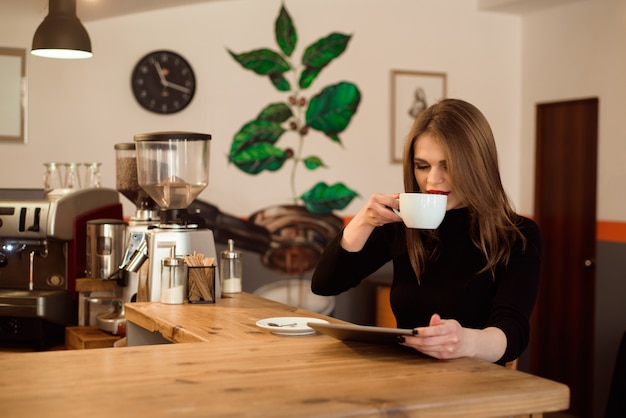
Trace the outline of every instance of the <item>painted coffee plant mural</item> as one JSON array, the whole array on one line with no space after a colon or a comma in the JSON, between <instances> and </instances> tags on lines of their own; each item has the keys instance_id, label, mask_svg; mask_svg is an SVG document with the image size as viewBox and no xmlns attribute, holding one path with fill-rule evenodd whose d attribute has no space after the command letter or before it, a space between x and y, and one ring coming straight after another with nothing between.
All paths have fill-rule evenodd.
<instances>
[{"instance_id":1,"label":"painted coffee plant mural","mask_svg":"<svg viewBox=\"0 0 626 418\"><path fill-rule=\"evenodd\" d=\"M326 167L321 156L306 153L308 138L315 133L323 136L341 146L340 134L346 129L359 106L361 95L356 85L345 80L325 87L313 94L308 93L313 89L317 76L345 51L352 36L334 32L306 46L299 62L293 56L298 40L295 24L283 4L275 23L275 37L278 49L262 48L240 53L228 50L233 59L245 69L268 79L278 92L284 94L284 100L270 103L261 110L255 118L245 123L234 136L228 156L229 161L245 173L257 175L263 172L290 169L290 187L294 205L302 205L312 214L324 215L344 208L359 194L340 182L332 185L320 181L302 193L296 190L296 175L299 170L316 170ZM298 139L296 148L281 147L280 140L287 135L296 135Z\"/></svg>"}]
</instances>

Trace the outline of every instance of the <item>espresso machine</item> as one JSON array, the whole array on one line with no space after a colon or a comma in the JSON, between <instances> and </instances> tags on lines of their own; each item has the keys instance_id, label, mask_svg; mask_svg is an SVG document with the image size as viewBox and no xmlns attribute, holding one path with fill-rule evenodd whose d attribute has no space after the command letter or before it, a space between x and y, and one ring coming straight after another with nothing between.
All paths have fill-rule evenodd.
<instances>
[{"instance_id":1,"label":"espresso machine","mask_svg":"<svg viewBox=\"0 0 626 418\"><path fill-rule=\"evenodd\" d=\"M122 219L122 208L117 191L104 188L91 188L59 193L47 193L42 189L0 189L0 342L21 343L29 342L43 347L63 338L65 326L76 324L78 319L78 299L75 290L76 279L85 275L86 267L86 231L88 221L101 218Z\"/></svg>"},{"instance_id":2,"label":"espresso machine","mask_svg":"<svg viewBox=\"0 0 626 418\"><path fill-rule=\"evenodd\" d=\"M134 139L136 148L137 174L138 184L159 206L159 224L148 226L143 239L130 243L134 248L134 253L122 268L131 272L140 272L147 260L148 267L146 276L139 275L137 301L159 301L161 297L161 260L168 259L173 255L180 257L193 254L203 254L205 258L216 258L216 253L213 231L205 226L201 218L189 212L188 208L195 198L208 186L210 146L211 135L191 132L157 132L135 135ZM216 297L220 297L219 281L216 281Z\"/></svg>"}]
</instances>

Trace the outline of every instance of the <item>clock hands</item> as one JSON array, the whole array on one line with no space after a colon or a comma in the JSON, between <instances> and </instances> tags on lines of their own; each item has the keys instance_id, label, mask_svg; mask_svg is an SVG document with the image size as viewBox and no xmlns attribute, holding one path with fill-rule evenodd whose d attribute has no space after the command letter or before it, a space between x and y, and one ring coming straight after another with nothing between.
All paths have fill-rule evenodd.
<instances>
[{"instance_id":1,"label":"clock hands","mask_svg":"<svg viewBox=\"0 0 626 418\"><path fill-rule=\"evenodd\" d=\"M191 91L189 88L182 86L178 84L169 82L166 78L163 70L159 62L157 60L154 65L157 71L162 86L167 87L189 94Z\"/></svg>"},{"instance_id":2,"label":"clock hands","mask_svg":"<svg viewBox=\"0 0 626 418\"><path fill-rule=\"evenodd\" d=\"M190 89L180 85L166 81L164 85L164 86L181 91L181 92L189 94L191 91Z\"/></svg>"},{"instance_id":3,"label":"clock hands","mask_svg":"<svg viewBox=\"0 0 626 418\"><path fill-rule=\"evenodd\" d=\"M159 62L157 60L154 64L155 67L161 83L162 85L166 86L167 82L162 68Z\"/></svg>"},{"instance_id":4,"label":"clock hands","mask_svg":"<svg viewBox=\"0 0 626 418\"><path fill-rule=\"evenodd\" d=\"M139 60L133 69L132 76L132 92L139 105L148 111L160 114L170 114L178 112L186 108L193 99L196 88L196 83L193 69L183 57L176 53L166 50L157 50L147 54Z\"/></svg>"}]
</instances>

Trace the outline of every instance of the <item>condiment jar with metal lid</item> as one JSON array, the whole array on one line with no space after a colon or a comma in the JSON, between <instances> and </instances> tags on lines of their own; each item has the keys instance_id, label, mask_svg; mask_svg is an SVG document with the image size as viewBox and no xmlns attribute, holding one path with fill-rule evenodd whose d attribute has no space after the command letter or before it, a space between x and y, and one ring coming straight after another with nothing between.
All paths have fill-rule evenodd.
<instances>
[{"instance_id":1,"label":"condiment jar with metal lid","mask_svg":"<svg viewBox=\"0 0 626 418\"><path fill-rule=\"evenodd\" d=\"M242 290L242 264L241 251L234 251L234 241L231 239L228 240L228 250L222 251L220 263L220 278L222 293L240 293Z\"/></svg>"},{"instance_id":2,"label":"condiment jar with metal lid","mask_svg":"<svg viewBox=\"0 0 626 418\"><path fill-rule=\"evenodd\" d=\"M170 304L182 304L186 293L186 285L185 281L186 277L186 265L183 258L176 257L175 252L175 247L172 247L171 252L171 257L162 259L161 262L161 303Z\"/></svg>"}]
</instances>

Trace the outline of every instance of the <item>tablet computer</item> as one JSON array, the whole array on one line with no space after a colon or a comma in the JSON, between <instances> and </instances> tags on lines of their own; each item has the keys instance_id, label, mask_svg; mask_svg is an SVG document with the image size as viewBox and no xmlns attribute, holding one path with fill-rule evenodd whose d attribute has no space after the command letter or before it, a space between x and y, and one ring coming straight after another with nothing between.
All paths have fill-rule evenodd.
<instances>
[{"instance_id":1,"label":"tablet computer","mask_svg":"<svg viewBox=\"0 0 626 418\"><path fill-rule=\"evenodd\" d=\"M398 344L398 336L413 336L413 329L407 329L393 328L347 324L321 323L311 323L306 324L320 333L333 337L342 341L351 341L372 343L385 344Z\"/></svg>"}]
</instances>

